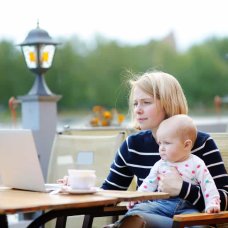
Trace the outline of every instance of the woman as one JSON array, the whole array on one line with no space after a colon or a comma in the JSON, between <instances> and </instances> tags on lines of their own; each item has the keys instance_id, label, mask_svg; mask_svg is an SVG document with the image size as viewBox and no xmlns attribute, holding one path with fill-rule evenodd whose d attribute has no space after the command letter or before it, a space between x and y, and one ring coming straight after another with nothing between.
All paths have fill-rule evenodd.
<instances>
[{"instance_id":1,"label":"woman","mask_svg":"<svg viewBox=\"0 0 228 228\"><path fill-rule=\"evenodd\" d=\"M111 167L110 172L102 187L104 189L127 190L134 176L137 176L137 185L140 186L142 182L146 177L153 166L159 159L158 145L156 141L156 132L160 123L165 119L177 114L188 114L188 109L186 99L182 89L179 83L173 76L163 72L149 72L130 80L131 90L129 100L130 109L132 110L133 118L137 128L141 130L137 133L130 136L126 139L120 148ZM191 152L203 159L214 180L219 192L221 201L221 210L227 210L228 196L227 198L228 188L228 177L219 151L212 138L207 133L198 132L196 141ZM174 167L171 171L159 176L160 179L158 185L159 191L168 192L173 197L177 196L192 204L198 211L202 211L205 207L203 196L199 187L183 180ZM132 217L125 217L122 224L126 224L133 221L134 227L141 227L140 224L146 224L146 227L167 228L172 226L172 218L159 214L153 214L144 212Z\"/></svg>"}]
</instances>

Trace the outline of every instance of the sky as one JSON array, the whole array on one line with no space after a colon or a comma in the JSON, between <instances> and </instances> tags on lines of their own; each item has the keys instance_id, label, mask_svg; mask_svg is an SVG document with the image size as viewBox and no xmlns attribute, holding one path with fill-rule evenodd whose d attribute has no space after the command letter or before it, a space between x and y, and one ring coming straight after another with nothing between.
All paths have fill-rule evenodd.
<instances>
[{"instance_id":1,"label":"sky","mask_svg":"<svg viewBox=\"0 0 228 228\"><path fill-rule=\"evenodd\" d=\"M118 41L125 44L142 44L154 39L160 40L173 31L176 41L178 50L185 50L194 44L199 44L205 40L212 37L223 38L228 37L228 0L66 0L62 1L56 0L41 0L37 1L31 0L0 0L0 40L5 39L9 39L17 44L23 42L29 31L36 28L38 20L41 28L47 31L53 39L62 38L69 38L75 36L84 41L91 41L95 36L95 34L99 34L108 39Z\"/></svg>"}]
</instances>

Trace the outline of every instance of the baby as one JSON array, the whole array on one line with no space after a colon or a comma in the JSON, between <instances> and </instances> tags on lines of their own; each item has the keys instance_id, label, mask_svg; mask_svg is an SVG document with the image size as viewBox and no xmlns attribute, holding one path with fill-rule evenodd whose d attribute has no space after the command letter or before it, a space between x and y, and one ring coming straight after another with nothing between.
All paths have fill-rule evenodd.
<instances>
[{"instance_id":1,"label":"baby","mask_svg":"<svg viewBox=\"0 0 228 228\"><path fill-rule=\"evenodd\" d=\"M214 181L202 159L191 153L191 150L193 146L197 136L197 131L196 127L191 118L186 115L175 115L163 121L160 125L156 133L157 141L159 145L159 151L161 158L152 168L149 174L138 189L138 191L156 191L158 187L158 179L159 174L163 174L169 172L169 168L173 167L177 169L182 179L195 185L200 185L204 197L205 203L205 212L210 213L218 213L220 210L220 197Z\"/></svg>"}]
</instances>

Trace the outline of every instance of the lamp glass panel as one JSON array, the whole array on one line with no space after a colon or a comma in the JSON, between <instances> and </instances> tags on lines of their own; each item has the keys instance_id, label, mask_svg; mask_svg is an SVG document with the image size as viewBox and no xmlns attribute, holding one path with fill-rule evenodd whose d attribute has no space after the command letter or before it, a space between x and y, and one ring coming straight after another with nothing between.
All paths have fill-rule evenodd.
<instances>
[{"instance_id":1,"label":"lamp glass panel","mask_svg":"<svg viewBox=\"0 0 228 228\"><path fill-rule=\"evenodd\" d=\"M30 69L37 68L37 55L36 46L23 46L22 49L24 55L25 61L27 65L28 68Z\"/></svg>"},{"instance_id":2,"label":"lamp glass panel","mask_svg":"<svg viewBox=\"0 0 228 228\"><path fill-rule=\"evenodd\" d=\"M41 45L40 48L40 64L42 68L47 68L51 67L55 51L55 46L53 45Z\"/></svg>"}]
</instances>

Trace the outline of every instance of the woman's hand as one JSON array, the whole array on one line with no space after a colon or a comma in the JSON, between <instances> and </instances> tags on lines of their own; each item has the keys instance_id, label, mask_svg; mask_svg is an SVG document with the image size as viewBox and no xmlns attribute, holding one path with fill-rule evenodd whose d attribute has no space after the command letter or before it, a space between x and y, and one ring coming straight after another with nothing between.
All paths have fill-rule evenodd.
<instances>
[{"instance_id":1,"label":"woman's hand","mask_svg":"<svg viewBox=\"0 0 228 228\"><path fill-rule=\"evenodd\" d=\"M183 182L183 180L182 178L175 167L170 167L168 171L164 174L159 174L158 177L159 180L158 185L158 191L165 192L170 194L170 196L178 196L181 190Z\"/></svg>"},{"instance_id":2,"label":"woman's hand","mask_svg":"<svg viewBox=\"0 0 228 228\"><path fill-rule=\"evenodd\" d=\"M68 176L64 176L62 179L58 179L57 182L59 184L68 185Z\"/></svg>"},{"instance_id":3,"label":"woman's hand","mask_svg":"<svg viewBox=\"0 0 228 228\"><path fill-rule=\"evenodd\" d=\"M135 205L141 202L142 201L130 201L127 206L127 208L128 210L133 208L134 206Z\"/></svg>"}]
</instances>

